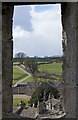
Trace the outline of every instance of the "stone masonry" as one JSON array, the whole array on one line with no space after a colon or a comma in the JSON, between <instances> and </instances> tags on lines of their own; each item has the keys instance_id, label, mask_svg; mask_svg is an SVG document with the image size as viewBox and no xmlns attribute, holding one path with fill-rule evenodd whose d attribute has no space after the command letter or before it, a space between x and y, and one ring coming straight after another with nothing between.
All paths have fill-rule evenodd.
<instances>
[{"instance_id":1,"label":"stone masonry","mask_svg":"<svg viewBox=\"0 0 78 120\"><path fill-rule=\"evenodd\" d=\"M76 118L76 71L77 73L76 68L76 11L77 3L66 3L62 5L62 18L63 30L66 34L66 38L65 36L66 42L65 41L66 45L65 48L66 46L63 56L64 54L63 65L63 79L65 83L64 96L64 102L66 113L67 113L66 118Z\"/></svg>"},{"instance_id":2,"label":"stone masonry","mask_svg":"<svg viewBox=\"0 0 78 120\"><path fill-rule=\"evenodd\" d=\"M65 39L65 49L63 48L64 55L63 58L63 79L65 84L64 85L64 102L65 108L67 115L66 113L66 118L78 118L78 114L76 104L76 91L78 87L78 74L77 76L78 68L78 41L77 43L78 31L77 33L78 29L78 5L77 1L76 3L70 2L72 3L66 2L68 3L61 3L62 19L63 31L64 35L66 34L67 35L62 37L66 38ZM7 3L9 4L3 3L2 8L2 21L3 19L2 26L2 44L0 40L0 57L1 55L1 45L2 47L2 70L1 69L1 67L0 68L0 70L1 71L2 71L2 106L3 119L6 113L10 113L13 111L12 106L13 99L12 84L12 56L13 52L12 31L12 23L14 4L21 5L19 4L24 5L28 3L24 3L20 2L22 3ZM1 17L1 11L0 13L0 19ZM0 25L0 30L1 28L1 23ZM0 65L1 66L1 63L0 61ZM1 73L0 71L0 74L1 76ZM0 35L1 37L1 32ZM1 5L0 7L1 9ZM1 77L0 78L1 80Z\"/></svg>"},{"instance_id":3,"label":"stone masonry","mask_svg":"<svg viewBox=\"0 0 78 120\"><path fill-rule=\"evenodd\" d=\"M4 2L2 5L2 21L3 19L2 24L2 93L3 91L2 96L2 111L3 117L5 113L9 113L12 112L12 104L13 100L12 85L12 56L13 52L12 48L13 50L12 41L12 22L13 10L13 6L6 5Z\"/></svg>"}]
</instances>

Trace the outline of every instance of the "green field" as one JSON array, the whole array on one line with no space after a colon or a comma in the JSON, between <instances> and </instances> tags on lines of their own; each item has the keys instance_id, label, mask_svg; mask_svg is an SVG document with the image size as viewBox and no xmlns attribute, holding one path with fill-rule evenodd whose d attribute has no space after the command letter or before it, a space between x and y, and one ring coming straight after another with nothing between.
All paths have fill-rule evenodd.
<instances>
[{"instance_id":1,"label":"green field","mask_svg":"<svg viewBox=\"0 0 78 120\"><path fill-rule=\"evenodd\" d=\"M14 98L13 101L13 106L17 106L17 104L19 104L21 100L25 102L27 107L28 106L31 104L29 104L29 100L24 98Z\"/></svg>"},{"instance_id":2,"label":"green field","mask_svg":"<svg viewBox=\"0 0 78 120\"><path fill-rule=\"evenodd\" d=\"M19 65L21 63L19 62L14 62L13 65Z\"/></svg>"},{"instance_id":3,"label":"green field","mask_svg":"<svg viewBox=\"0 0 78 120\"><path fill-rule=\"evenodd\" d=\"M43 64L38 66L38 70L41 72L45 72L52 73L60 75L62 74L62 67L60 63L54 63L52 64ZM25 80L24 82L48 82L49 80L50 79L40 78L36 78L34 79L31 75L31 77ZM61 81L61 78L60 79ZM59 80L59 79L58 78L58 80Z\"/></svg>"},{"instance_id":4,"label":"green field","mask_svg":"<svg viewBox=\"0 0 78 120\"><path fill-rule=\"evenodd\" d=\"M62 74L62 67L60 63L53 63L51 64L44 64L38 65L38 70L41 72L45 72L52 73L60 75ZM14 84L20 80L26 77L27 75L28 74L24 74L22 70L18 69L17 67L13 67L13 84ZM45 82L49 81L49 79L39 78L33 79L32 75L31 77L25 80L24 82ZM23 69L26 69L21 66L20 67Z\"/></svg>"},{"instance_id":5,"label":"green field","mask_svg":"<svg viewBox=\"0 0 78 120\"><path fill-rule=\"evenodd\" d=\"M31 75L31 77L25 80L24 82L48 82L49 80L50 79L38 78L33 78Z\"/></svg>"},{"instance_id":6,"label":"green field","mask_svg":"<svg viewBox=\"0 0 78 120\"><path fill-rule=\"evenodd\" d=\"M14 84L20 80L27 76L27 74L24 74L24 72L18 68L14 66L13 67L13 84Z\"/></svg>"},{"instance_id":7,"label":"green field","mask_svg":"<svg viewBox=\"0 0 78 120\"><path fill-rule=\"evenodd\" d=\"M38 66L40 72L44 72L53 73L61 75L62 73L62 67L60 63L54 63L50 64L43 64Z\"/></svg>"}]
</instances>

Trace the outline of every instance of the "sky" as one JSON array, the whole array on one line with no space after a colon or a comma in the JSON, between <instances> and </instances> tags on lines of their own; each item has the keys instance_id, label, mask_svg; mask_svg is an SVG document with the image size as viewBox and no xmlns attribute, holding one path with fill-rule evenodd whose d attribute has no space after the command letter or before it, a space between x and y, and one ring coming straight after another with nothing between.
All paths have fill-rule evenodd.
<instances>
[{"instance_id":1,"label":"sky","mask_svg":"<svg viewBox=\"0 0 78 120\"><path fill-rule=\"evenodd\" d=\"M20 52L24 52L27 56L37 56L41 57L48 56L54 56L58 55L58 56L62 55L62 33L61 16L61 11L60 4L46 4L48 5L42 4L44 5L28 5L16 6L14 7L13 24L13 57L14 57L16 53Z\"/></svg>"}]
</instances>

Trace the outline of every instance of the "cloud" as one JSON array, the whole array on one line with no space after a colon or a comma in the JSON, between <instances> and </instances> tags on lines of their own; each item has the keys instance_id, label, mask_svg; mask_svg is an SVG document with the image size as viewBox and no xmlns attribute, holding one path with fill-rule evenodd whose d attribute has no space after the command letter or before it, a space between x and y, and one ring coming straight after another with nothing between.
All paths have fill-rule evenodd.
<instances>
[{"instance_id":1,"label":"cloud","mask_svg":"<svg viewBox=\"0 0 78 120\"><path fill-rule=\"evenodd\" d=\"M23 27L23 29L27 30L28 31L32 31L33 30L32 27L31 21L32 17L30 13L32 9L30 6L20 6L16 7L15 5L14 10L14 14L13 18L15 19L13 19L14 23L13 21L14 27L16 26L20 26L19 25Z\"/></svg>"},{"instance_id":2,"label":"cloud","mask_svg":"<svg viewBox=\"0 0 78 120\"><path fill-rule=\"evenodd\" d=\"M14 54L21 51L25 53L29 56L35 56L35 55L39 56L43 56L47 55L48 56L57 55L61 55L62 53L62 44L61 46L62 35L61 18L61 14L60 9L58 12L59 7L58 5L58 10L56 7L56 10L50 9L45 10L38 12L35 10L35 6L34 5L30 5L32 6L28 6L31 7L30 16L31 16L30 20L31 18L31 25L33 30L31 31L26 30L28 29L23 29L25 28L21 25L17 25L13 28L14 44Z\"/></svg>"}]
</instances>

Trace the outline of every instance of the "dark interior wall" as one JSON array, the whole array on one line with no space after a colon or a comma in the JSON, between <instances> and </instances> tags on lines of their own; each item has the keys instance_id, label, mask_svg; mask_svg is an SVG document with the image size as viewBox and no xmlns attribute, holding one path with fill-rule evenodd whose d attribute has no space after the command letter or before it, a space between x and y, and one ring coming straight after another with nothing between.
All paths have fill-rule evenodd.
<instances>
[{"instance_id":1,"label":"dark interior wall","mask_svg":"<svg viewBox=\"0 0 78 120\"><path fill-rule=\"evenodd\" d=\"M12 112L12 103L13 101L12 98L13 100L12 95L13 97L12 90L12 56L13 52L12 37L12 24L13 8L15 6L10 6L5 4L4 2L2 5L2 93L3 91L2 96L2 106L3 116L5 112L6 113Z\"/></svg>"}]
</instances>

